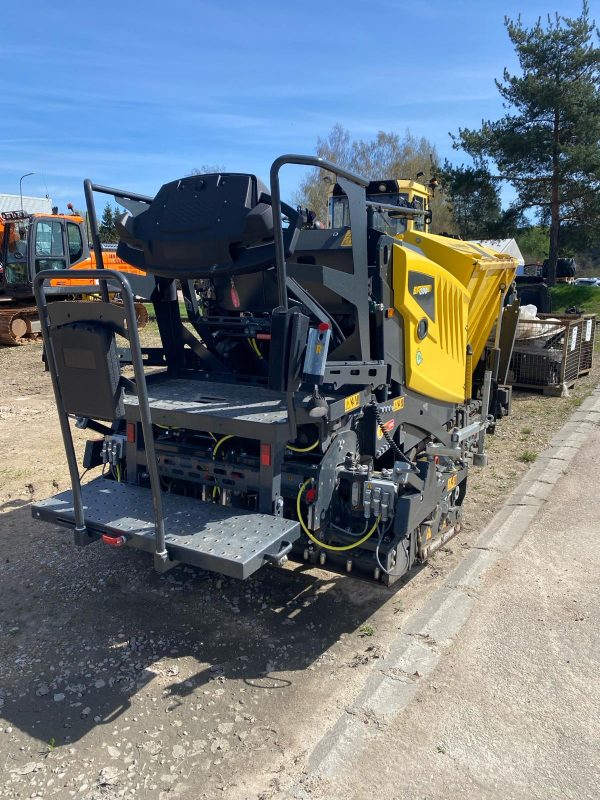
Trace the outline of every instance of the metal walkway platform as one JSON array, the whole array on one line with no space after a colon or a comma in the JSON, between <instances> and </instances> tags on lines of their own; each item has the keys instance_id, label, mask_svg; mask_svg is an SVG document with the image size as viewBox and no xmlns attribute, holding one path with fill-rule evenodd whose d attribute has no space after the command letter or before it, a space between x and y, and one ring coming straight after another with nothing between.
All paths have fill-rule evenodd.
<instances>
[{"instance_id":1,"label":"metal walkway platform","mask_svg":"<svg viewBox=\"0 0 600 800\"><path fill-rule=\"evenodd\" d=\"M171 559L244 580L262 566L269 557L277 557L287 543L292 544L301 534L298 522L259 513L229 508L191 498L165 493L163 497L166 533L165 538L166 549ZM128 545L154 553L154 531L152 497L149 489L98 477L82 487L86 524L88 532L100 535L104 533L126 536ZM33 505L32 514L34 518L51 522L73 529L75 521L71 491L66 491Z\"/></svg>"},{"instance_id":2,"label":"metal walkway platform","mask_svg":"<svg viewBox=\"0 0 600 800\"><path fill-rule=\"evenodd\" d=\"M217 433L230 433L256 439L259 426L261 439L273 441L290 439L289 422L285 398L282 394L257 385L216 383L184 378L169 378L153 381L148 379L148 392L151 415L154 423ZM139 419L138 397L127 393L124 399L128 419Z\"/></svg>"}]
</instances>

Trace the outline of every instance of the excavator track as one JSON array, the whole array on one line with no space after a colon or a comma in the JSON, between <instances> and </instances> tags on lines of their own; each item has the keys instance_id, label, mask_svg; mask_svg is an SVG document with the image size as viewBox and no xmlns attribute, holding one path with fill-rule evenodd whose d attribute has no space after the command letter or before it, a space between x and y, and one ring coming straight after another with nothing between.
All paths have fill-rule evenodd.
<instances>
[{"instance_id":1,"label":"excavator track","mask_svg":"<svg viewBox=\"0 0 600 800\"><path fill-rule=\"evenodd\" d=\"M38 311L36 306L24 307L0 309L0 345L9 346L18 346L41 340L41 334L38 322ZM143 303L135 303L136 317L139 330L148 323L148 311Z\"/></svg>"},{"instance_id":2,"label":"excavator track","mask_svg":"<svg viewBox=\"0 0 600 800\"><path fill-rule=\"evenodd\" d=\"M11 346L20 345L35 341L42 337L39 328L36 324L38 320L38 311L36 306L29 307L0 309L0 345L6 345Z\"/></svg>"}]
</instances>

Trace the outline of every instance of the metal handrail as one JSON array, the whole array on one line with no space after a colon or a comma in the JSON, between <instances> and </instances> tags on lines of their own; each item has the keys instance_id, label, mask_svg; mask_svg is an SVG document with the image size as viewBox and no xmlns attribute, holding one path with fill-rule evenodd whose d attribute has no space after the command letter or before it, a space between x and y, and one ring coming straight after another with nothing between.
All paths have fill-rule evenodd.
<instances>
[{"instance_id":1,"label":"metal handrail","mask_svg":"<svg viewBox=\"0 0 600 800\"><path fill-rule=\"evenodd\" d=\"M408 216L412 217L419 216L424 216L429 213L427 209L421 209L404 206L399 206L388 204L378 203L375 201L367 201L366 204L367 208L371 208L377 211L386 211L393 212L401 216Z\"/></svg>"},{"instance_id":2,"label":"metal handrail","mask_svg":"<svg viewBox=\"0 0 600 800\"><path fill-rule=\"evenodd\" d=\"M287 291L287 270L286 266L283 234L282 213L279 174L281 167L287 164L292 164L316 167L330 172L364 188L368 187L369 181L335 164L319 157L293 154L286 154L275 159L270 168L270 182L274 232L275 254L278 288L278 295L279 305L287 310L288 306Z\"/></svg>"},{"instance_id":3,"label":"metal handrail","mask_svg":"<svg viewBox=\"0 0 600 800\"><path fill-rule=\"evenodd\" d=\"M132 290L126 276L116 271L103 269L101 273L97 270L80 270L77 277L101 281L108 295L108 282L116 283L120 288L125 314L137 395L153 503L155 530L155 556L163 563L168 561L165 543L165 526L159 475L153 436L151 415ZM87 534L80 481L71 428L61 394L57 368L49 329L48 308L43 286L44 281L56 278L71 278L73 273L69 270L44 270L35 276L33 286L40 317L40 324L56 401L59 419L72 485L75 521L75 533L83 537ZM72 293L81 295L90 291L88 287L74 287Z\"/></svg>"},{"instance_id":4,"label":"metal handrail","mask_svg":"<svg viewBox=\"0 0 600 800\"><path fill-rule=\"evenodd\" d=\"M84 179L84 194L86 202L88 219L97 269L104 269L104 264L102 246L99 235L99 231L96 210L93 196L95 192L107 194L116 198L127 199L146 203L150 204L154 198L124 190L116 189L93 183L90 179ZM101 283L101 289L102 301L109 302L108 291L106 283Z\"/></svg>"}]
</instances>

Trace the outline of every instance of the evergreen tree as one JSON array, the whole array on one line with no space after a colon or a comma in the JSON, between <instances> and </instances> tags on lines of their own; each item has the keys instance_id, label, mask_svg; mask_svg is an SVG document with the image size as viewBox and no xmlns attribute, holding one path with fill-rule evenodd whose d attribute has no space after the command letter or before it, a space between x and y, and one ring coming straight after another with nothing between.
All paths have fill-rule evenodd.
<instances>
[{"instance_id":1,"label":"evergreen tree","mask_svg":"<svg viewBox=\"0 0 600 800\"><path fill-rule=\"evenodd\" d=\"M104 208L99 228L99 235L102 243L114 243L118 242L118 236L115 225L115 217L117 212L108 201Z\"/></svg>"},{"instance_id":2,"label":"evergreen tree","mask_svg":"<svg viewBox=\"0 0 600 800\"><path fill-rule=\"evenodd\" d=\"M503 80L495 82L509 112L497 121L484 121L479 130L461 129L454 143L480 162L496 165L500 176L513 184L520 199L514 204L515 210L537 209L540 223L549 226L550 234L548 278L551 284L555 283L561 223L591 231L600 224L600 50L597 46L598 32L594 22L590 20L588 4L585 0L580 17L572 19L557 14L543 25L540 18L532 28L526 28L520 20L505 19L507 31L518 57L521 73L515 76L504 70Z\"/></svg>"},{"instance_id":3,"label":"evergreen tree","mask_svg":"<svg viewBox=\"0 0 600 800\"><path fill-rule=\"evenodd\" d=\"M479 165L472 167L466 166L454 167L447 160L439 174L444 196L456 226L457 232L463 239L486 239L495 238L500 233L501 205L497 183L493 180L485 166Z\"/></svg>"}]
</instances>

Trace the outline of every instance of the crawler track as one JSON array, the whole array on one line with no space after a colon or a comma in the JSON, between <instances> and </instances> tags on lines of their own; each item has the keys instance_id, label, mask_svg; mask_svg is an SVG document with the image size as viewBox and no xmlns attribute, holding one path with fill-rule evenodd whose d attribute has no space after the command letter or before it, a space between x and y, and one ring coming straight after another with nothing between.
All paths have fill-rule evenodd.
<instances>
[{"instance_id":1,"label":"crawler track","mask_svg":"<svg viewBox=\"0 0 600 800\"><path fill-rule=\"evenodd\" d=\"M37 341L41 338L41 334L37 328L38 311L36 306L24 307L0 308L0 345L9 346L17 346ZM148 313L146 307L141 303L135 303L138 328L144 328L148 321Z\"/></svg>"},{"instance_id":2,"label":"crawler track","mask_svg":"<svg viewBox=\"0 0 600 800\"><path fill-rule=\"evenodd\" d=\"M40 338L41 334L37 331L33 330L32 323L36 322L38 318L38 313L36 305L29 307L0 309L0 344L11 346L19 345L34 341Z\"/></svg>"}]
</instances>

